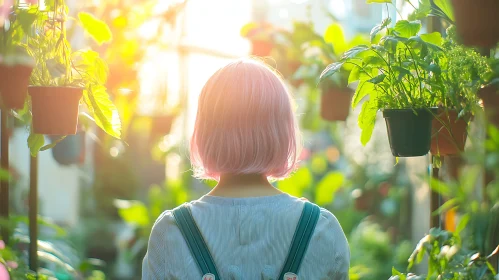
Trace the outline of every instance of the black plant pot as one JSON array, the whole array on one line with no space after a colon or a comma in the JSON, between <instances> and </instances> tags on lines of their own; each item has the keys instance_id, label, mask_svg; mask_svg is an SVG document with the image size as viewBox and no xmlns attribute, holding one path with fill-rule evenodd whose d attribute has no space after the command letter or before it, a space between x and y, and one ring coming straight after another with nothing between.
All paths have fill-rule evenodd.
<instances>
[{"instance_id":1,"label":"black plant pot","mask_svg":"<svg viewBox=\"0 0 499 280\"><path fill-rule=\"evenodd\" d=\"M397 157L413 157L426 155L429 152L431 143L431 133L433 114L427 109L386 109L382 111L386 122L388 135L392 154ZM436 109L433 110L436 114Z\"/></svg>"},{"instance_id":2,"label":"black plant pot","mask_svg":"<svg viewBox=\"0 0 499 280\"><path fill-rule=\"evenodd\" d=\"M85 131L81 131L74 135L69 135L55 146L51 149L53 157L59 164L64 165L79 164L83 164L85 159ZM50 136L51 140L54 141L58 140L61 136Z\"/></svg>"}]
</instances>

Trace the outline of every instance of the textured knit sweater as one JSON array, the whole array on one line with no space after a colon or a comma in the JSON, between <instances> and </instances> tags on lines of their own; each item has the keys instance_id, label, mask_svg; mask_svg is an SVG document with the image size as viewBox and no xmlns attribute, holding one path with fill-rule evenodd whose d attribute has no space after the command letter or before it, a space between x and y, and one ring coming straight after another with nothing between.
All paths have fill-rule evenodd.
<instances>
[{"instance_id":1,"label":"textured knit sweater","mask_svg":"<svg viewBox=\"0 0 499 280\"><path fill-rule=\"evenodd\" d=\"M206 195L190 203L191 212L205 240L219 271L221 280L276 280L288 253L292 238L304 205L304 200L285 194L271 196L244 198L231 198ZM150 236L147 253L143 261L142 280L198 280L203 277L176 223L171 211L165 211L156 221ZM319 219L298 274L300 280L317 280L326 279L343 280L348 278L350 254L348 244L342 229L334 215L322 207Z\"/></svg>"}]
</instances>

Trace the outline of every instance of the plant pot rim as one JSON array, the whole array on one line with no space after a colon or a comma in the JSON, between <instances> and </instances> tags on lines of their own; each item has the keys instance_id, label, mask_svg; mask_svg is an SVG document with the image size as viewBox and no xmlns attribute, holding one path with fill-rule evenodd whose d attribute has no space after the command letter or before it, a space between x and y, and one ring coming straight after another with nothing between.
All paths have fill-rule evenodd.
<instances>
[{"instance_id":1,"label":"plant pot rim","mask_svg":"<svg viewBox=\"0 0 499 280\"><path fill-rule=\"evenodd\" d=\"M434 112L436 112L437 109L438 111L438 107L424 107L422 108L399 108L395 109L387 108L381 109L382 112L387 111L395 112L398 111L402 112L409 111L414 111L412 110L419 111L427 111L428 109Z\"/></svg>"},{"instance_id":2,"label":"plant pot rim","mask_svg":"<svg viewBox=\"0 0 499 280\"><path fill-rule=\"evenodd\" d=\"M28 88L57 88L74 89L82 90L86 89L84 87L70 86L45 86L33 85L29 85Z\"/></svg>"}]
</instances>

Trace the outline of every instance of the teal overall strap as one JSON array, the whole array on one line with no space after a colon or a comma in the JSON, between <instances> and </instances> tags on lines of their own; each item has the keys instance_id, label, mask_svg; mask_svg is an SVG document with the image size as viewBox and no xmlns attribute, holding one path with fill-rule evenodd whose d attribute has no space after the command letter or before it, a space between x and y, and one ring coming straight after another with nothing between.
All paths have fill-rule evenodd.
<instances>
[{"instance_id":1,"label":"teal overall strap","mask_svg":"<svg viewBox=\"0 0 499 280\"><path fill-rule=\"evenodd\" d=\"M310 241L312 236L320 214L320 208L316 205L306 201L300 218L294 234L289 252L284 265L279 276L278 280L283 280L285 275L297 275ZM289 279L293 279L291 276Z\"/></svg>"},{"instance_id":2,"label":"teal overall strap","mask_svg":"<svg viewBox=\"0 0 499 280\"><path fill-rule=\"evenodd\" d=\"M218 271L214 263L213 259L205 242L194 220L187 204L184 204L173 210L173 214L178 227L180 230L189 248L192 255L196 261L201 272L204 276L211 274L214 278L207 277L206 279L220 280Z\"/></svg>"}]
</instances>

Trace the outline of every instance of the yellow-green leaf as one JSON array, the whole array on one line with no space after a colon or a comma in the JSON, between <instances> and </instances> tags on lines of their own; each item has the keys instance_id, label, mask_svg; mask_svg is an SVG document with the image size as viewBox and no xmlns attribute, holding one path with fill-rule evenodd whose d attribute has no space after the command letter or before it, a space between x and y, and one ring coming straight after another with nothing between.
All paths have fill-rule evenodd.
<instances>
[{"instance_id":1,"label":"yellow-green leaf","mask_svg":"<svg viewBox=\"0 0 499 280\"><path fill-rule=\"evenodd\" d=\"M334 199L335 192L343 185L344 181L344 177L342 173L334 171L336 172L331 172L324 176L324 177L317 185L315 201L318 205L325 205L331 203Z\"/></svg>"},{"instance_id":2,"label":"yellow-green leaf","mask_svg":"<svg viewBox=\"0 0 499 280\"><path fill-rule=\"evenodd\" d=\"M337 55L343 54L347 49L347 45L343 30L340 24L331 24L326 30L324 36L324 40L328 43L332 44L334 51Z\"/></svg>"},{"instance_id":3,"label":"yellow-green leaf","mask_svg":"<svg viewBox=\"0 0 499 280\"><path fill-rule=\"evenodd\" d=\"M32 156L36 156L44 144L45 140L44 139L44 135L38 134L31 132L27 140L29 149Z\"/></svg>"},{"instance_id":4,"label":"yellow-green leaf","mask_svg":"<svg viewBox=\"0 0 499 280\"><path fill-rule=\"evenodd\" d=\"M313 182L313 178L311 173L309 169L305 167L302 167L295 172L292 176L284 180L278 182L277 187L282 191L294 196L300 197L303 195L303 191L310 187Z\"/></svg>"},{"instance_id":5,"label":"yellow-green leaf","mask_svg":"<svg viewBox=\"0 0 499 280\"><path fill-rule=\"evenodd\" d=\"M150 222L149 213L148 209L142 202L138 201L130 201L117 199L113 202L118 209L118 212L121 218L127 223L134 224L140 226L148 226Z\"/></svg>"},{"instance_id":6,"label":"yellow-green leaf","mask_svg":"<svg viewBox=\"0 0 499 280\"><path fill-rule=\"evenodd\" d=\"M419 21L400 20L396 22L394 29L401 37L409 38L416 35L420 30L422 26L420 21Z\"/></svg>"},{"instance_id":7,"label":"yellow-green leaf","mask_svg":"<svg viewBox=\"0 0 499 280\"><path fill-rule=\"evenodd\" d=\"M432 32L434 33L424 34L420 35L421 39L426 42L429 43L439 46L441 45L442 41L442 37L440 32Z\"/></svg>"},{"instance_id":8,"label":"yellow-green leaf","mask_svg":"<svg viewBox=\"0 0 499 280\"><path fill-rule=\"evenodd\" d=\"M109 27L105 22L98 19L91 14L84 12L80 12L78 15L80 22L87 33L100 45L103 43L108 42L112 40L112 35L111 31Z\"/></svg>"},{"instance_id":9,"label":"yellow-green leaf","mask_svg":"<svg viewBox=\"0 0 499 280\"><path fill-rule=\"evenodd\" d=\"M101 86L95 85L84 91L84 99L86 103L93 115L96 124L104 130L109 135L119 139L121 136L121 122L119 116L118 111L116 107L110 99L105 87Z\"/></svg>"}]
</instances>

